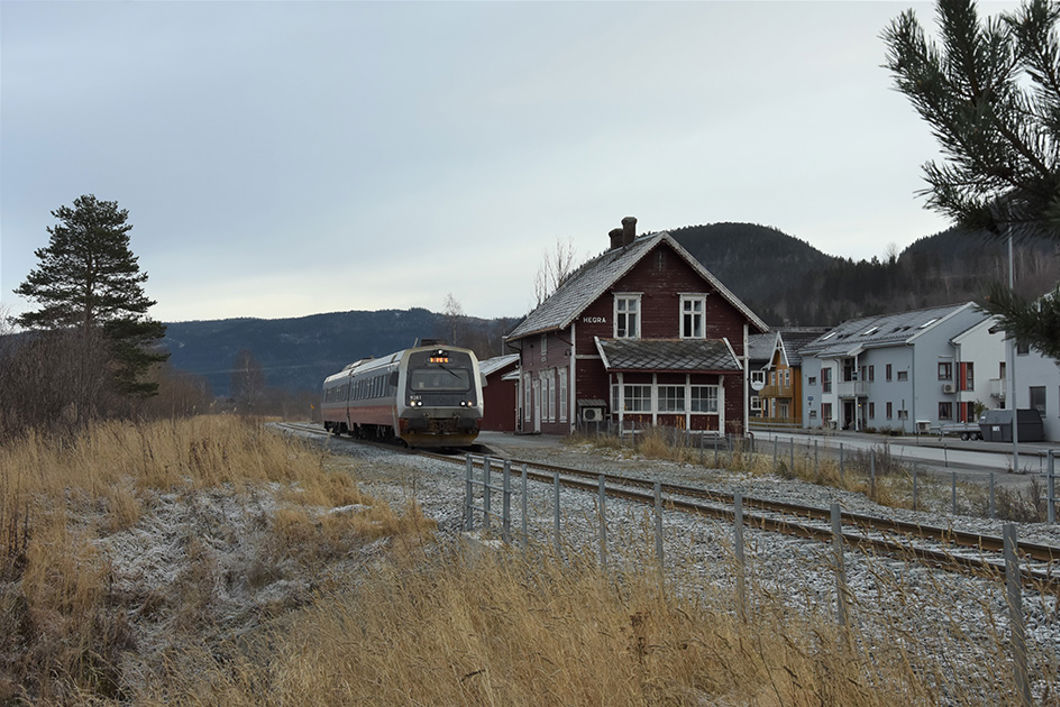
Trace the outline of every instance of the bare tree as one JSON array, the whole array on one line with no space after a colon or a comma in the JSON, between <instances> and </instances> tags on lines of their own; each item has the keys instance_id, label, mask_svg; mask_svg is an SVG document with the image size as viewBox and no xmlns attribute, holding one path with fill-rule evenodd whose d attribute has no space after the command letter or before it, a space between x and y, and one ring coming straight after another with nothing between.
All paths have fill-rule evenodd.
<instances>
[{"instance_id":1,"label":"bare tree","mask_svg":"<svg viewBox=\"0 0 1060 707\"><path fill-rule=\"evenodd\" d=\"M450 345L464 345L467 331L466 316L461 305L451 292L446 295L443 305L443 312L445 332L443 337Z\"/></svg>"},{"instance_id":2,"label":"bare tree","mask_svg":"<svg viewBox=\"0 0 1060 707\"><path fill-rule=\"evenodd\" d=\"M575 269L576 253L572 237L565 242L557 238L553 250L545 251L534 281L535 306L539 306L549 297L568 279Z\"/></svg>"},{"instance_id":3,"label":"bare tree","mask_svg":"<svg viewBox=\"0 0 1060 707\"><path fill-rule=\"evenodd\" d=\"M261 365L250 350L242 349L236 355L230 378L230 396L235 400L237 411L243 414L250 414L258 412L265 389L265 376Z\"/></svg>"}]
</instances>

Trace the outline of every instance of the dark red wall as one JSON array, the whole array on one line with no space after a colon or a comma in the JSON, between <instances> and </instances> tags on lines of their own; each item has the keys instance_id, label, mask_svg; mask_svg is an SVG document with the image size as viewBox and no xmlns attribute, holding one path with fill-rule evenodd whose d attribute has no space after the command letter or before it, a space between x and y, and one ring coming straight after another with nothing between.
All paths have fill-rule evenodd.
<instances>
[{"instance_id":1,"label":"dark red wall","mask_svg":"<svg viewBox=\"0 0 1060 707\"><path fill-rule=\"evenodd\" d=\"M515 431L517 385L515 381L507 381L501 380L502 376L513 369L514 364L502 370L496 371L487 378L487 385L483 388L484 406L483 418L481 424L481 429L495 431Z\"/></svg>"},{"instance_id":2,"label":"dark red wall","mask_svg":"<svg viewBox=\"0 0 1060 707\"><path fill-rule=\"evenodd\" d=\"M660 243L631 270L585 309L574 321L576 355L594 357L576 360L574 375L577 399L597 398L610 402L610 382L595 345L594 337L605 339L614 338L614 293L641 293L641 338L680 338L680 294L707 293L704 322L706 339L727 338L738 357L742 358L745 317L737 308L728 302L666 243ZM541 369L570 366L571 333L569 329L548 334L547 357L543 362L540 355L541 335L532 335L513 343L522 346L522 370L536 380ZM721 377L725 392L725 416L730 432L741 432L744 410L742 371ZM569 431L570 421L577 413L577 406L570 406L567 423L542 423L542 432L564 434ZM716 425L717 417L693 415L693 426ZM526 410L525 432L533 430L533 410ZM719 376L695 376L697 383L717 383ZM638 417L646 424L650 424L651 414ZM659 415L659 424L666 424L665 416ZM631 382L631 375L626 375L626 382Z\"/></svg>"}]
</instances>

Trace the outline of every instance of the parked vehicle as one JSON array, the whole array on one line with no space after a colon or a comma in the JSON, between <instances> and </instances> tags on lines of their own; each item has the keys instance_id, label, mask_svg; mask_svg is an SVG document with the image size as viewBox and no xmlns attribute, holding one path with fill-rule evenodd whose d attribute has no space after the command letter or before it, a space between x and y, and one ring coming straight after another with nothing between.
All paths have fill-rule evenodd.
<instances>
[{"instance_id":1,"label":"parked vehicle","mask_svg":"<svg viewBox=\"0 0 1060 707\"><path fill-rule=\"evenodd\" d=\"M940 436L958 436L963 440L979 440L983 439L982 432L979 423L969 422L964 423L950 423L940 424L939 429Z\"/></svg>"}]
</instances>

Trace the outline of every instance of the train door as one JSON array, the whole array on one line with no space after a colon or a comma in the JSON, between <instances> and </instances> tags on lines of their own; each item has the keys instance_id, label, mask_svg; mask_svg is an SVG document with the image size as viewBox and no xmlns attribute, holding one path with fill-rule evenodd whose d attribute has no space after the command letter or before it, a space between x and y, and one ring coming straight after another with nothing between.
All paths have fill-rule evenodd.
<instances>
[{"instance_id":1,"label":"train door","mask_svg":"<svg viewBox=\"0 0 1060 707\"><path fill-rule=\"evenodd\" d=\"M541 381L538 379L533 381L532 385L533 389L533 421L534 433L538 434L541 433L541 404L542 400L541 393Z\"/></svg>"}]
</instances>

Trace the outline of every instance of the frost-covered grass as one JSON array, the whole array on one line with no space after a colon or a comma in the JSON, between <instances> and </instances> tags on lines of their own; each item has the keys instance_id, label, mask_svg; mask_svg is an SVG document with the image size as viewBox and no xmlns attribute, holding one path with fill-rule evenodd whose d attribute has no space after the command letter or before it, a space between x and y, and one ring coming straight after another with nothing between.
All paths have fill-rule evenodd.
<instances>
[{"instance_id":1,"label":"frost-covered grass","mask_svg":"<svg viewBox=\"0 0 1060 707\"><path fill-rule=\"evenodd\" d=\"M169 643L198 642L201 637L300 601L322 581L316 574L377 538L429 533L435 526L412 505L400 513L361 494L348 471L328 471L322 451L234 417L205 417L143 424L100 423L75 440L33 435L0 447L0 649L0 700L18 696L61 702L128 696L128 670L151 672L150 661L163 656Z\"/></svg>"}]
</instances>

